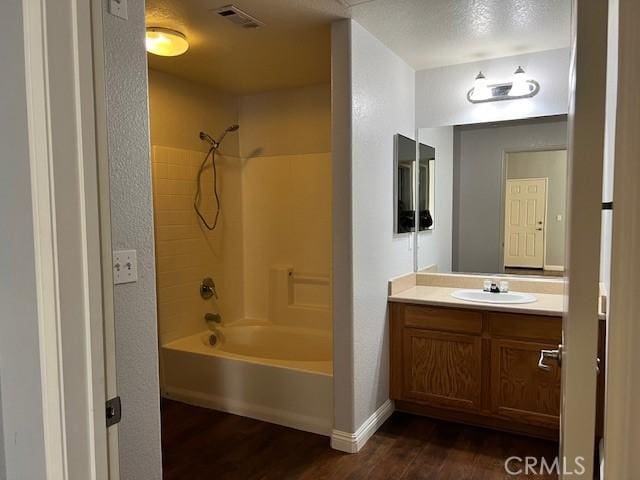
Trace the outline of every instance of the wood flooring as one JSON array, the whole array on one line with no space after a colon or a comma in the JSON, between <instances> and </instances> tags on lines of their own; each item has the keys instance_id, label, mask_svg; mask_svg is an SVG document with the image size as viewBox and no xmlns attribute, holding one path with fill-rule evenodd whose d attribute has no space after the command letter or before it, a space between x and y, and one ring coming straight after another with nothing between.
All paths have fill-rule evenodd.
<instances>
[{"instance_id":1,"label":"wood flooring","mask_svg":"<svg viewBox=\"0 0 640 480\"><path fill-rule=\"evenodd\" d=\"M204 479L227 480L422 480L451 480L556 479L555 475L508 476L504 469L504 460L511 456L526 456L543 457L551 463L559 451L557 443L439 421L397 412L385 423L358 454L346 454L330 449L328 438L264 422L171 401L162 400L162 432L164 480L195 480Z\"/></svg>"}]
</instances>

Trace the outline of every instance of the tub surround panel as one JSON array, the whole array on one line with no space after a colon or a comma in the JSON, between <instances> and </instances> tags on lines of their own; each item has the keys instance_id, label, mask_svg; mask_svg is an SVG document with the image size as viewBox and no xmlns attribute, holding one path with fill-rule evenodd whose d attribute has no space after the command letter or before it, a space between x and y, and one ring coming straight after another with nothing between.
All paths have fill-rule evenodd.
<instances>
[{"instance_id":1,"label":"tub surround panel","mask_svg":"<svg viewBox=\"0 0 640 480\"><path fill-rule=\"evenodd\" d=\"M331 249L331 157L328 153L255 157L244 160L242 179L242 213L244 250L245 314L248 318L267 319L269 306L269 271L272 266L283 265L292 267L294 276L317 277L330 280ZM303 288L298 283L300 295L304 295Z\"/></svg>"},{"instance_id":2,"label":"tub surround panel","mask_svg":"<svg viewBox=\"0 0 640 480\"><path fill-rule=\"evenodd\" d=\"M241 160L237 157L217 155L218 185L221 203L224 207L220 214L218 226L214 231L207 230L201 223L193 209L197 171L204 158L203 152L158 146L153 146L154 191L159 329L161 344L201 331L205 326L203 318L205 313L219 309L225 323L243 319L242 256L241 173ZM209 166L202 175L202 212L208 220L214 218L213 175ZM200 282L206 277L212 277L216 283L221 300L203 300L199 293Z\"/></svg>"}]
</instances>

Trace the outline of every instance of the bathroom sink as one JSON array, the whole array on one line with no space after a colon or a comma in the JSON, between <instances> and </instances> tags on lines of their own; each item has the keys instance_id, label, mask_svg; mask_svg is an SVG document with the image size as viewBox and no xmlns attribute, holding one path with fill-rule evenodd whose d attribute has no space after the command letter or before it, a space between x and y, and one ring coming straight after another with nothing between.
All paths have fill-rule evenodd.
<instances>
[{"instance_id":1,"label":"bathroom sink","mask_svg":"<svg viewBox=\"0 0 640 480\"><path fill-rule=\"evenodd\" d=\"M499 304L517 304L532 303L537 301L533 295L527 293L515 292L495 293L487 292L480 290L465 289L463 290L457 290L450 294L452 297L463 300L473 302Z\"/></svg>"}]
</instances>

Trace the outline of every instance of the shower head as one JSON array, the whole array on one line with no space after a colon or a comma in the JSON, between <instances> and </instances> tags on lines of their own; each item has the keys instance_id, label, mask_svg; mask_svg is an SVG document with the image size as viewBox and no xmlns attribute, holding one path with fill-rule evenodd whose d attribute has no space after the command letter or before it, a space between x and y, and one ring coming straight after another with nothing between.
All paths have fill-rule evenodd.
<instances>
[{"instance_id":1,"label":"shower head","mask_svg":"<svg viewBox=\"0 0 640 480\"><path fill-rule=\"evenodd\" d=\"M201 131L199 134L199 138L202 140L207 142L213 146L214 146L216 142L215 141L210 135L205 132Z\"/></svg>"},{"instance_id":2,"label":"shower head","mask_svg":"<svg viewBox=\"0 0 640 480\"><path fill-rule=\"evenodd\" d=\"M240 125L234 124L225 129L217 140L213 139L210 135L205 132L200 131L199 135L200 139L209 143L212 147L217 149L220 145L227 133L237 131Z\"/></svg>"}]
</instances>

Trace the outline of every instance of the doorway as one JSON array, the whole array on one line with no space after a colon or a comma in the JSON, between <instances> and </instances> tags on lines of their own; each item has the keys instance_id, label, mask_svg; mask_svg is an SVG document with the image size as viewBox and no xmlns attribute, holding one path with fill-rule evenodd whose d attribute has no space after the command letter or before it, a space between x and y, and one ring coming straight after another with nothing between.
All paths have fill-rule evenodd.
<instances>
[{"instance_id":1,"label":"doorway","mask_svg":"<svg viewBox=\"0 0 640 480\"><path fill-rule=\"evenodd\" d=\"M564 275L564 261L567 175L567 148L554 149L505 152L504 158L503 215L502 221L503 239L503 265L505 273L526 274Z\"/></svg>"}]
</instances>

